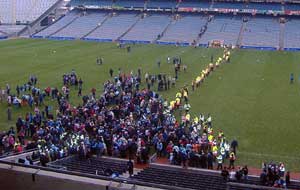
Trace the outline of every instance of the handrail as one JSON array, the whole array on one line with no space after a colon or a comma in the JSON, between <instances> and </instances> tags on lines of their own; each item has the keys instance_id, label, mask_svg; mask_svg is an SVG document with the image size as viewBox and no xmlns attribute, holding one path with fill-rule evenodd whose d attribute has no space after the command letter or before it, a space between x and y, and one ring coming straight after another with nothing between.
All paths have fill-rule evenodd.
<instances>
[{"instance_id":1,"label":"handrail","mask_svg":"<svg viewBox=\"0 0 300 190\"><path fill-rule=\"evenodd\" d=\"M31 149L25 150L21 152L10 153L12 152L6 153L5 153L2 155L0 155L0 159L6 158L7 157L20 155L26 153L33 151L39 150L37 149L39 148L35 148Z\"/></svg>"}]
</instances>

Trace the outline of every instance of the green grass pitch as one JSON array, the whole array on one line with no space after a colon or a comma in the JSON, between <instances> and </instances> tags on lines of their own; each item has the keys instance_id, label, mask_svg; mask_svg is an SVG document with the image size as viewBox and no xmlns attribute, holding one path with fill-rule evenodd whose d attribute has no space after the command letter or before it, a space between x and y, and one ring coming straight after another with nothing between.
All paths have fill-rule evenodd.
<instances>
[{"instance_id":1,"label":"green grass pitch","mask_svg":"<svg viewBox=\"0 0 300 190\"><path fill-rule=\"evenodd\" d=\"M238 160L239 164L246 164L259 168L262 161L286 161L288 170L300 171L300 57L300 53L276 52L241 50L234 50L232 55L230 64L224 64L210 75L203 85L190 94L192 116L201 113L212 113L215 130L222 129L228 139L236 138L239 142ZM173 99L179 88L186 84L190 85L192 81L210 61L210 56L214 54L215 58L222 55L222 49L215 49L149 45L132 45L132 52L128 54L125 49L118 49L115 43L100 43L76 41L23 40L9 40L0 42L0 87L4 88L6 83L10 83L13 93L17 84L24 84L28 79L30 74L35 74L39 79L38 83L41 88L49 86L61 88L62 82L62 75L74 69L84 82L83 89L83 94L89 93L92 87L97 87L97 95L101 92L103 82L109 79L109 69L113 68L116 74L119 68L128 73L132 70L137 73L137 68L141 67L143 73L147 72L151 74L165 73L174 75L173 65L166 62L167 56L181 56L183 61L187 66L187 73L181 72L175 88L160 94L169 99ZM0 129L5 130L14 125L16 118L32 110L26 107L13 109L13 122L7 122L6 111L7 107L6 103L0 103ZM71 103L76 105L82 102L76 95L77 91L71 88ZM95 65L97 56L104 58L104 66ZM289 84L289 74L294 72L295 80L294 84ZM158 69L157 60L161 60L162 66ZM53 104L50 100L47 104Z\"/></svg>"}]
</instances>

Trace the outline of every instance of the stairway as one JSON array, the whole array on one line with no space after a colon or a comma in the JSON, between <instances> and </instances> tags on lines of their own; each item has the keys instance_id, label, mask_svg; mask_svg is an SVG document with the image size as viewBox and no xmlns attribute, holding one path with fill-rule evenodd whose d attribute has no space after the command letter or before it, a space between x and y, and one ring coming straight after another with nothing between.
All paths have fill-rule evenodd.
<instances>
[{"instance_id":1,"label":"stairway","mask_svg":"<svg viewBox=\"0 0 300 190\"><path fill-rule=\"evenodd\" d=\"M195 40L195 46L197 43L198 45L201 38L200 34L200 32ZM209 18L207 18L207 20L204 26L206 26L207 29L209 22ZM206 31L202 34L203 35L204 35Z\"/></svg>"},{"instance_id":2,"label":"stairway","mask_svg":"<svg viewBox=\"0 0 300 190\"><path fill-rule=\"evenodd\" d=\"M132 29L141 19L141 15L139 14L136 16L139 17L127 30L116 39L116 41L118 41L122 38L131 30L132 30Z\"/></svg>"},{"instance_id":3,"label":"stairway","mask_svg":"<svg viewBox=\"0 0 300 190\"><path fill-rule=\"evenodd\" d=\"M211 4L210 5L209 9L212 9L215 2L213 1L215 0L212 0Z\"/></svg>"},{"instance_id":4,"label":"stairway","mask_svg":"<svg viewBox=\"0 0 300 190\"><path fill-rule=\"evenodd\" d=\"M242 42L243 36L245 30L246 24L246 22L242 22L242 26L241 26L238 38L236 43L237 47L240 47Z\"/></svg>"},{"instance_id":5,"label":"stairway","mask_svg":"<svg viewBox=\"0 0 300 190\"><path fill-rule=\"evenodd\" d=\"M161 34L157 36L157 38L152 42L154 43L161 39L164 35L172 23L176 23L176 20L174 21L171 15L171 19L169 23L168 24L161 33Z\"/></svg>"},{"instance_id":6,"label":"stairway","mask_svg":"<svg viewBox=\"0 0 300 190\"><path fill-rule=\"evenodd\" d=\"M111 16L111 14L109 13L105 16L104 20L102 20L100 24L97 24L97 26L89 32L80 38L81 39L83 39L92 33L104 24Z\"/></svg>"},{"instance_id":7,"label":"stairway","mask_svg":"<svg viewBox=\"0 0 300 190\"><path fill-rule=\"evenodd\" d=\"M280 27L279 40L279 50L283 50L284 48L284 41L285 27L285 23L280 23Z\"/></svg>"},{"instance_id":8,"label":"stairway","mask_svg":"<svg viewBox=\"0 0 300 190\"><path fill-rule=\"evenodd\" d=\"M74 18L68 23L53 33L48 36L46 36L46 38L50 37L56 34L62 30L67 27L79 18L79 16L77 16Z\"/></svg>"}]
</instances>

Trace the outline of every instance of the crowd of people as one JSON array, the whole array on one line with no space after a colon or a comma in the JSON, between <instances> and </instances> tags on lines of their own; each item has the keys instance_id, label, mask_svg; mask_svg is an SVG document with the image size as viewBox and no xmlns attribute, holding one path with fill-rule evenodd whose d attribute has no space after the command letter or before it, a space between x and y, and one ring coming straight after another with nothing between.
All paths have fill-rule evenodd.
<instances>
[{"instance_id":1,"label":"crowd of people","mask_svg":"<svg viewBox=\"0 0 300 190\"><path fill-rule=\"evenodd\" d=\"M247 165L231 173L236 157L238 144L236 140L229 142L222 130L217 131L213 129L212 115L199 114L192 119L190 114L189 89L187 85L176 93L174 100L168 101L151 89L155 82L159 83L157 91L170 88L169 78L164 75L155 76L145 73L145 88L141 89L140 86L143 82L141 69L138 69L135 75L133 71L129 74L124 74L120 68L116 75L110 70L111 79L105 82L103 86L103 91L97 99L95 88L91 90L91 94L82 97L82 104L76 107L72 106L69 102L69 86L74 85L80 97L83 82L81 78L78 78L74 70L69 74L63 74L63 86L61 90L48 87L42 90L37 85L38 78L32 75L27 83L16 86L16 94L12 94L8 83L4 90L0 90L1 100L6 99L9 106L14 105L14 99L20 99L18 106L28 105L34 108L34 113L27 113L24 117L19 116L16 122L16 132L12 126L9 131L0 133L0 152L8 152L13 150L19 152L23 151L25 145L29 148L38 148L33 157L40 160L44 167L47 163L72 154L78 154L82 159L94 154L98 156L106 155L123 158L135 159L137 163L148 163L150 154L154 150L158 157L168 157L170 164L211 169L215 168L222 171L221 174L226 180L230 177L238 180L245 180L249 177ZM272 163L263 165L263 170L260 177L261 184L276 187L285 187L289 182L290 177L289 172L285 172L285 168L283 162L278 165ZM210 63L192 83L192 90L199 86L209 74L219 67L221 63L230 61L230 51L225 49L223 57L218 58L215 64ZM57 99L58 109L50 113L49 105L44 105L44 109L40 108L45 97ZM182 61L176 57L173 61L175 68L175 80ZM176 120L175 114L178 110L181 118ZM229 161L229 167L223 167L225 160ZM32 163L32 158L26 158L25 163ZM166 62L170 63L172 59L168 58ZM29 141L25 142L26 136Z\"/></svg>"},{"instance_id":2,"label":"crowd of people","mask_svg":"<svg viewBox=\"0 0 300 190\"><path fill-rule=\"evenodd\" d=\"M104 83L102 93L96 96L96 91L91 90L91 94L82 97L82 103L75 107L68 102L68 93L63 90L72 85L82 88L82 80L77 77L75 72L63 75L63 88L60 90L48 87L43 90L37 88L37 77L30 78L28 83L18 87L20 91L16 97L24 97L28 91L33 99L33 103L26 102L34 108L34 112L18 117L16 124L16 132L13 127L9 131L0 134L1 144L1 150L7 152L12 150L22 151L25 144L31 148L37 147L39 151L35 153L35 158L39 158L42 165L46 166L46 163L73 154L78 154L83 158L93 155L101 156L105 155L123 158L135 159L137 163L148 163L151 152L155 151L158 157L168 157L170 164L211 169L215 168L222 171L222 176L227 179L230 175L230 170L235 168L234 163L236 159L238 144L236 140L229 141L222 130L215 131L213 127L213 119L211 115L200 114L192 118L190 113L189 96L189 89L187 85L176 93L174 100L168 101L162 97L150 88L141 88L140 86L143 82L141 69L138 69L136 73L132 72L128 74L124 73L120 70L116 75L110 71L111 79ZM289 181L289 173L285 172L284 163L278 165L272 164L264 165L261 180L261 184L279 187L284 187ZM225 49L223 57L218 58L215 64L210 63L195 80L195 86L200 76L202 82L223 62L229 62L230 52ZM58 109L51 112L46 104L43 110L40 105L43 101L38 98L41 94L46 97L57 99ZM245 166L235 171L234 175L237 180L247 179L249 169ZM152 76L145 72L145 84L152 80ZM5 92L7 96L13 95L8 85ZM179 60L174 60L174 66L179 67ZM229 166L224 168L224 160L228 160ZM181 118L177 119L174 115L179 112ZM164 76L160 76L157 80L164 80ZM26 136L29 141L25 142Z\"/></svg>"},{"instance_id":3,"label":"crowd of people","mask_svg":"<svg viewBox=\"0 0 300 190\"><path fill-rule=\"evenodd\" d=\"M95 91L88 95L82 97L83 102L80 106L74 107L69 103L68 90L70 85L81 86L83 81L78 78L74 70L69 74L63 75L63 85L61 92L56 88L47 88L43 90L34 91L36 84L30 87L32 97L42 94L57 99L58 107L55 113L49 113L49 106L40 110L41 101L34 103L34 112L18 118L16 124L16 132L7 134L2 140L2 145L6 146L5 150L24 143L25 137L30 137L30 142L38 146L42 164L75 153L85 157L90 154L114 156L124 158L135 158L138 163L147 163L152 147L156 150L159 156L165 155L170 159L170 163L184 166L188 165L197 167L212 168L212 164L221 156L222 163L226 159L235 156L223 132L219 131L217 136L212 127L212 118L209 114L206 119L202 114L191 120L188 103L188 88L186 87L176 94L176 102L168 102L150 88L139 89L142 82L140 69L135 73L125 74L119 69L117 75L113 76L113 71L110 70L111 79L104 84L103 92L98 99ZM176 72L180 70L181 59L176 57L173 61ZM185 108L180 112L182 116L181 120L177 120L174 115L175 110ZM151 83L152 78L145 73L145 84ZM160 76L155 80L166 81L165 76Z\"/></svg>"},{"instance_id":4,"label":"crowd of people","mask_svg":"<svg viewBox=\"0 0 300 190\"><path fill-rule=\"evenodd\" d=\"M260 179L261 185L271 186L281 188L286 188L290 183L290 172L288 171L286 171L285 164L282 162L281 162L277 164L275 162L274 162L267 163L262 163L262 172L260 175Z\"/></svg>"}]
</instances>

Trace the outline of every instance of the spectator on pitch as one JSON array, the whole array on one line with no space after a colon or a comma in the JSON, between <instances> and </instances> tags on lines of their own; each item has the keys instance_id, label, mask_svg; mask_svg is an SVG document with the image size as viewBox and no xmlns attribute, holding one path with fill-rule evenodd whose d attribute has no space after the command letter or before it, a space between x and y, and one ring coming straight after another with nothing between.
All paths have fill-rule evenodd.
<instances>
[{"instance_id":1,"label":"spectator on pitch","mask_svg":"<svg viewBox=\"0 0 300 190\"><path fill-rule=\"evenodd\" d=\"M10 105L7 109L7 117L8 121L11 121L12 119L12 110Z\"/></svg>"},{"instance_id":2,"label":"spectator on pitch","mask_svg":"<svg viewBox=\"0 0 300 190\"><path fill-rule=\"evenodd\" d=\"M234 169L234 163L236 159L235 153L233 152L231 152L229 156L229 160L230 164L229 165L229 169Z\"/></svg>"},{"instance_id":3,"label":"spectator on pitch","mask_svg":"<svg viewBox=\"0 0 300 190\"><path fill-rule=\"evenodd\" d=\"M77 96L82 96L82 87L80 86L79 85L78 92Z\"/></svg>"},{"instance_id":4,"label":"spectator on pitch","mask_svg":"<svg viewBox=\"0 0 300 190\"><path fill-rule=\"evenodd\" d=\"M290 84L293 84L294 80L294 74L292 72L290 75Z\"/></svg>"},{"instance_id":5,"label":"spectator on pitch","mask_svg":"<svg viewBox=\"0 0 300 190\"><path fill-rule=\"evenodd\" d=\"M183 66L183 70L185 73L187 69L187 65L185 63Z\"/></svg>"},{"instance_id":6,"label":"spectator on pitch","mask_svg":"<svg viewBox=\"0 0 300 190\"><path fill-rule=\"evenodd\" d=\"M97 65L102 65L103 63L103 58L102 57L100 58L98 57L96 61Z\"/></svg>"},{"instance_id":7,"label":"spectator on pitch","mask_svg":"<svg viewBox=\"0 0 300 190\"><path fill-rule=\"evenodd\" d=\"M114 72L112 68L110 68L109 73L111 78L113 76L113 72Z\"/></svg>"},{"instance_id":8,"label":"spectator on pitch","mask_svg":"<svg viewBox=\"0 0 300 190\"><path fill-rule=\"evenodd\" d=\"M7 82L6 87L6 94L9 95L10 95L10 86Z\"/></svg>"},{"instance_id":9,"label":"spectator on pitch","mask_svg":"<svg viewBox=\"0 0 300 190\"><path fill-rule=\"evenodd\" d=\"M291 185L290 184L290 173L288 170L285 176L285 181L287 186Z\"/></svg>"},{"instance_id":10,"label":"spectator on pitch","mask_svg":"<svg viewBox=\"0 0 300 190\"><path fill-rule=\"evenodd\" d=\"M218 157L217 156L217 161L218 165L217 166L217 170L221 169L222 171L223 167L223 157L220 153Z\"/></svg>"},{"instance_id":11,"label":"spectator on pitch","mask_svg":"<svg viewBox=\"0 0 300 190\"><path fill-rule=\"evenodd\" d=\"M83 82L81 78L80 78L78 82L80 88L81 87L82 89L82 86Z\"/></svg>"},{"instance_id":12,"label":"spectator on pitch","mask_svg":"<svg viewBox=\"0 0 300 190\"><path fill-rule=\"evenodd\" d=\"M235 155L236 155L236 151L238 147L238 142L235 138L231 143L231 148Z\"/></svg>"}]
</instances>

